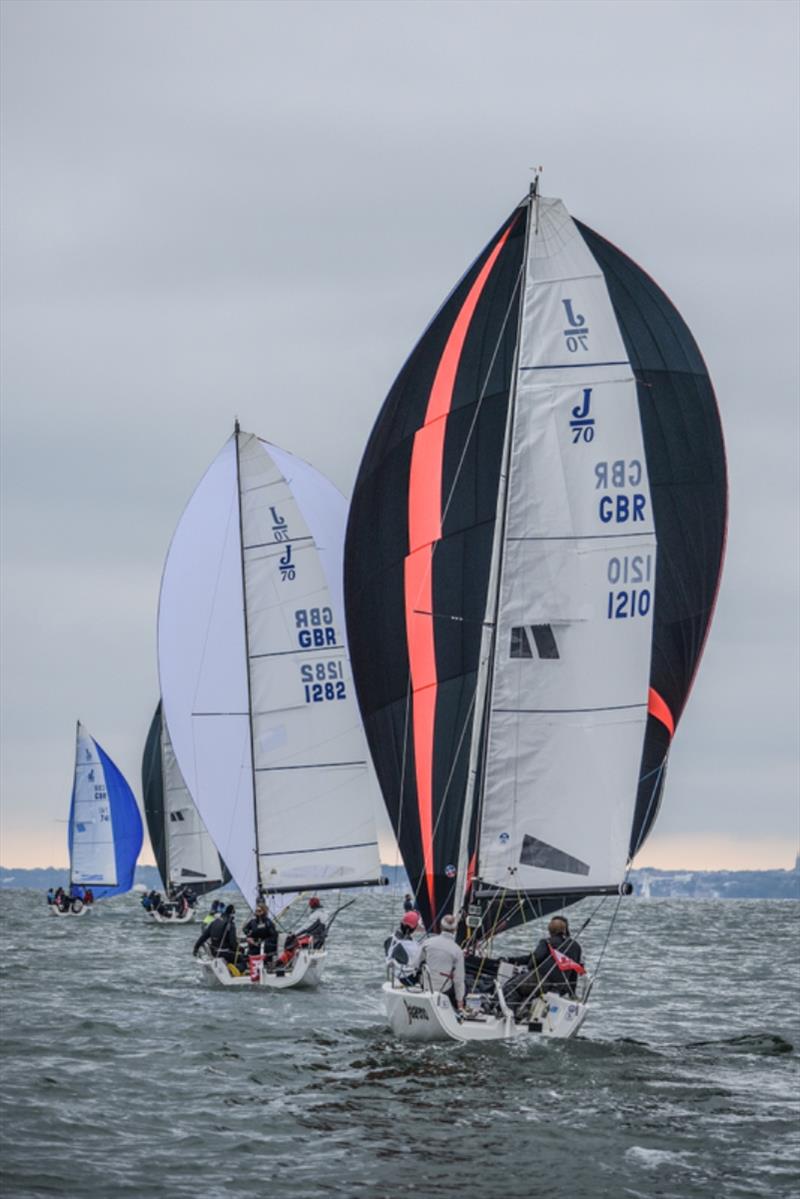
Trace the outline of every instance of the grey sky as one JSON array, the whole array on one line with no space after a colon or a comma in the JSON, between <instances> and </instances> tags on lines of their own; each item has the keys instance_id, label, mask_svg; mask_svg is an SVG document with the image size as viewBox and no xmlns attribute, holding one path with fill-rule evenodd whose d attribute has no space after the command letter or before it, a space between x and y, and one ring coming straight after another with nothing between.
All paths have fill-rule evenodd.
<instances>
[{"instance_id":1,"label":"grey sky","mask_svg":"<svg viewBox=\"0 0 800 1199\"><path fill-rule=\"evenodd\" d=\"M140 751L156 698L155 613L161 564L181 507L238 416L245 427L310 460L349 493L366 436L393 377L441 299L527 187L532 164L544 163L544 190L639 261L674 299L700 343L716 386L727 439L731 487L729 552L716 623L672 759L665 806L653 842L679 855L692 839L708 837L708 864L724 841L754 864L790 864L797 845L797 104L798 6L789 2L341 3L4 1L2 50L3 798L2 861L10 866L62 861L76 717L80 716L137 788Z\"/></svg>"}]
</instances>

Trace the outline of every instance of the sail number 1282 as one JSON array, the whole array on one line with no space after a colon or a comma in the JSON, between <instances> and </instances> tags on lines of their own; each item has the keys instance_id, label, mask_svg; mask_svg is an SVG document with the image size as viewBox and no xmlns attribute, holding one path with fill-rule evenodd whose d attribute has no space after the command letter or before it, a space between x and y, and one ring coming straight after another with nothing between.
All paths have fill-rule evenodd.
<instances>
[{"instance_id":1,"label":"sail number 1282","mask_svg":"<svg viewBox=\"0 0 800 1199\"><path fill-rule=\"evenodd\" d=\"M301 665L301 678L303 685L306 704L346 699L346 685L343 678L342 662L332 661L312 663L305 663Z\"/></svg>"}]
</instances>

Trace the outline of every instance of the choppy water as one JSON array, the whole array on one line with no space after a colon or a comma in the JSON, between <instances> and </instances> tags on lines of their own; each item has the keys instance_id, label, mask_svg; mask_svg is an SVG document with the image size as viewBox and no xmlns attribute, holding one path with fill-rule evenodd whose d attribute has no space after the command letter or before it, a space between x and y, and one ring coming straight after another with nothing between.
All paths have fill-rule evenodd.
<instances>
[{"instance_id":1,"label":"choppy water","mask_svg":"<svg viewBox=\"0 0 800 1199\"><path fill-rule=\"evenodd\" d=\"M381 945L399 909L394 896L365 894L335 925L324 984L315 992L222 991L204 986L189 952L198 927L163 928L145 923L135 896L108 901L83 920L53 920L39 894L9 891L0 896L4 946L2 958L2 1155L5 1197L107 1199L112 1195L204 1199L281 1195L289 1199L336 1196L524 1199L539 1195L681 1198L798 1195L799 904L787 901L628 901L623 903L582 1039L562 1044L533 1040L510 1046L411 1046L394 1041L384 1026L380 999ZM606 923L598 919L581 938L590 958L603 941Z\"/></svg>"}]
</instances>

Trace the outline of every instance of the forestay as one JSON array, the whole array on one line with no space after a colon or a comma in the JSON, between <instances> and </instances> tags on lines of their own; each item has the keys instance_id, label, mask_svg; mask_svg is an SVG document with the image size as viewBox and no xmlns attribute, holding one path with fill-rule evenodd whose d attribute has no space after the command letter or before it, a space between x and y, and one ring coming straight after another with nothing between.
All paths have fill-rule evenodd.
<instances>
[{"instance_id":1,"label":"forestay","mask_svg":"<svg viewBox=\"0 0 800 1199\"><path fill-rule=\"evenodd\" d=\"M193 495L172 540L163 576L159 615L159 665L165 713L179 768L213 839L243 894L251 902L259 889L287 891L379 881L379 869L370 778L362 729L353 695L341 608L341 557L347 504L330 482L304 462L251 435L237 432L226 444Z\"/></svg>"}]
</instances>

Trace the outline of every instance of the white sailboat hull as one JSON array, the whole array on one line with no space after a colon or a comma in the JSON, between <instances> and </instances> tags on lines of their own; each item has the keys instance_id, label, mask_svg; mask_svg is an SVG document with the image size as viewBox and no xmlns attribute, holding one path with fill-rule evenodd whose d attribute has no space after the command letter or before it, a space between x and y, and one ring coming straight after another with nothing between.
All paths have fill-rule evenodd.
<instances>
[{"instance_id":1,"label":"white sailboat hull","mask_svg":"<svg viewBox=\"0 0 800 1199\"><path fill-rule=\"evenodd\" d=\"M200 959L206 980L211 984L225 987L244 988L259 986L275 990L281 990L293 988L312 988L317 986L321 980L327 951L300 949L293 959L288 968L276 970L266 970L259 962L254 977L247 973L239 975L231 975L226 962L220 958L206 957Z\"/></svg>"},{"instance_id":2,"label":"white sailboat hull","mask_svg":"<svg viewBox=\"0 0 800 1199\"><path fill-rule=\"evenodd\" d=\"M165 916L155 911L150 911L146 913L146 917L149 922L170 926L170 925L187 924L193 922L195 918L195 909L190 909L183 915L174 914Z\"/></svg>"},{"instance_id":3,"label":"white sailboat hull","mask_svg":"<svg viewBox=\"0 0 800 1199\"><path fill-rule=\"evenodd\" d=\"M510 1012L507 1016L470 1013L462 1017L455 1011L448 997L439 992L404 986L388 981L382 987L388 1022L395 1035L404 1040L427 1041L485 1042L523 1038L568 1039L577 1033L588 1013L587 1004L550 992L534 1003L529 1020L517 1023Z\"/></svg>"},{"instance_id":4,"label":"white sailboat hull","mask_svg":"<svg viewBox=\"0 0 800 1199\"><path fill-rule=\"evenodd\" d=\"M49 905L51 915L58 917L78 917L86 915L91 909L91 905L88 906L79 901L73 901L67 910L62 910L55 904ZM73 908L77 902L81 906L76 910Z\"/></svg>"}]
</instances>

